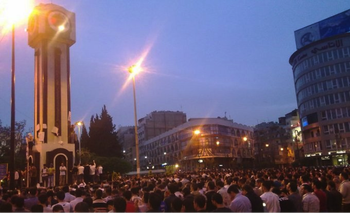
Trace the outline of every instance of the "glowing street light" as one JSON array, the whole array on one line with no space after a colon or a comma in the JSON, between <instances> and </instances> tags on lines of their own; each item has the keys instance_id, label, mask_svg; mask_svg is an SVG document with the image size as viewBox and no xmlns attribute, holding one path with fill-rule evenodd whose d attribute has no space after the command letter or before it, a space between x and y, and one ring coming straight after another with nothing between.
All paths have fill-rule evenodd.
<instances>
[{"instance_id":1,"label":"glowing street light","mask_svg":"<svg viewBox=\"0 0 350 213\"><path fill-rule=\"evenodd\" d=\"M196 135L198 135L202 132L201 131L197 129L197 130L194 131L195 136Z\"/></svg>"},{"instance_id":2,"label":"glowing street light","mask_svg":"<svg viewBox=\"0 0 350 213\"><path fill-rule=\"evenodd\" d=\"M19 24L23 21L28 19L30 12L32 9L32 1L7 0L2 0L0 6L0 24L3 28L2 33L6 33L11 27L12 31L12 57L11 94L11 123L10 146L10 160L9 164L10 176L10 189L14 191L14 187L15 161L15 24Z\"/></svg>"}]
</instances>

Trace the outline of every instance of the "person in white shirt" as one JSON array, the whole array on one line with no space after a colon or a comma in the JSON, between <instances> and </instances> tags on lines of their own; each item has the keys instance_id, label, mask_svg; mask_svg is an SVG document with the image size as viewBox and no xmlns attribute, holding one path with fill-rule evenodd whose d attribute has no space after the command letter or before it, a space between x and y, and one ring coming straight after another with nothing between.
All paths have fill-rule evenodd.
<instances>
[{"instance_id":1,"label":"person in white shirt","mask_svg":"<svg viewBox=\"0 0 350 213\"><path fill-rule=\"evenodd\" d=\"M74 210L76 205L81 202L83 202L83 200L85 196L85 194L83 190L79 188L76 191L76 198L70 202L71 205L73 210Z\"/></svg>"},{"instance_id":2,"label":"person in white shirt","mask_svg":"<svg viewBox=\"0 0 350 213\"><path fill-rule=\"evenodd\" d=\"M104 179L102 178L103 172L103 167L100 165L99 165L96 170L97 181L101 181Z\"/></svg>"},{"instance_id":3,"label":"person in white shirt","mask_svg":"<svg viewBox=\"0 0 350 213\"><path fill-rule=\"evenodd\" d=\"M93 182L95 182L95 178L96 166L95 160L94 159L92 164L90 164L90 180Z\"/></svg>"},{"instance_id":4,"label":"person in white shirt","mask_svg":"<svg viewBox=\"0 0 350 213\"><path fill-rule=\"evenodd\" d=\"M66 183L66 177L67 169L62 162L61 165L59 169L60 171L59 184L60 186L64 186Z\"/></svg>"},{"instance_id":5,"label":"person in white shirt","mask_svg":"<svg viewBox=\"0 0 350 213\"><path fill-rule=\"evenodd\" d=\"M53 210L56 205L61 205L63 207L64 211L65 212L70 213L68 212L73 212L73 209L69 202L64 201L65 197L65 192L61 190L57 192L57 195L58 203L52 206L52 208Z\"/></svg>"},{"instance_id":6,"label":"person in white shirt","mask_svg":"<svg viewBox=\"0 0 350 213\"><path fill-rule=\"evenodd\" d=\"M302 188L301 190L303 194L302 203L303 212L319 212L320 210L320 202L317 196L313 194L313 190L310 184L303 184Z\"/></svg>"},{"instance_id":7,"label":"person in white shirt","mask_svg":"<svg viewBox=\"0 0 350 213\"><path fill-rule=\"evenodd\" d=\"M279 196L274 193L270 191L270 190L272 186L272 182L270 181L264 181L262 184L262 188L263 194L260 196L264 203L265 208L266 206L266 211L269 212L279 212L281 211L280 207Z\"/></svg>"}]
</instances>

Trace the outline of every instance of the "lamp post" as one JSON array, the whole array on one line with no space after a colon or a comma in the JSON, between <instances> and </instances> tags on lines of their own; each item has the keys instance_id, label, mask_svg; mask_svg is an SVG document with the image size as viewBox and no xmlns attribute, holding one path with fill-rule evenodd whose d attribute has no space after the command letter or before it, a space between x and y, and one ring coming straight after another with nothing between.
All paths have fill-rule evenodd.
<instances>
[{"instance_id":1,"label":"lamp post","mask_svg":"<svg viewBox=\"0 0 350 213\"><path fill-rule=\"evenodd\" d=\"M14 190L14 186L15 186L14 182L15 166L15 24L19 23L27 18L31 7L32 9L32 1L22 1L10 0L12 1L7 0L2 2L0 6L1 15L0 22L4 25L3 29L7 29L11 26L12 37L11 60L11 101L11 123L10 146L10 160L9 164L10 176L10 184L9 186L11 190Z\"/></svg>"},{"instance_id":2,"label":"lamp post","mask_svg":"<svg viewBox=\"0 0 350 213\"><path fill-rule=\"evenodd\" d=\"M138 135L137 122L137 118L136 101L135 83L135 76L139 70L140 69L138 66L134 65L130 67L129 67L128 71L131 75L132 76L133 88L134 109L134 113L135 131L135 140L136 156L136 160L137 176L139 179L140 175L140 168L139 151L139 146Z\"/></svg>"},{"instance_id":3,"label":"lamp post","mask_svg":"<svg viewBox=\"0 0 350 213\"><path fill-rule=\"evenodd\" d=\"M78 135L79 151L79 164L81 164L81 132L82 134L81 129L83 125L83 123L84 122L80 121L75 123L78 127Z\"/></svg>"}]
</instances>

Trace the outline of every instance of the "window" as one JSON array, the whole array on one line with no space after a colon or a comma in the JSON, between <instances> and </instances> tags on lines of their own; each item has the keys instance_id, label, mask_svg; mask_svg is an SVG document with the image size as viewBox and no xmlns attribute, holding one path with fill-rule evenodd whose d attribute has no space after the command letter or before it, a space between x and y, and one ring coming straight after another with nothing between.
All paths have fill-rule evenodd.
<instances>
[{"instance_id":1,"label":"window","mask_svg":"<svg viewBox=\"0 0 350 213\"><path fill-rule=\"evenodd\" d=\"M321 117L322 120L327 120L327 118L326 111L322 111L321 114L322 119Z\"/></svg>"},{"instance_id":2,"label":"window","mask_svg":"<svg viewBox=\"0 0 350 213\"><path fill-rule=\"evenodd\" d=\"M335 59L334 58L333 51L330 51L326 53L328 61Z\"/></svg>"},{"instance_id":3,"label":"window","mask_svg":"<svg viewBox=\"0 0 350 213\"><path fill-rule=\"evenodd\" d=\"M350 56L350 52L349 47L346 47L342 49L343 57L346 58L344 57L349 57Z\"/></svg>"},{"instance_id":4,"label":"window","mask_svg":"<svg viewBox=\"0 0 350 213\"><path fill-rule=\"evenodd\" d=\"M319 97L320 105L321 106L325 106L326 102L325 104L325 98L326 97L323 96Z\"/></svg>"},{"instance_id":5,"label":"window","mask_svg":"<svg viewBox=\"0 0 350 213\"><path fill-rule=\"evenodd\" d=\"M324 134L327 135L329 134L329 130L327 125L326 124L323 128L324 130Z\"/></svg>"},{"instance_id":6,"label":"window","mask_svg":"<svg viewBox=\"0 0 350 213\"><path fill-rule=\"evenodd\" d=\"M329 140L324 141L326 142L326 149L331 149L331 141Z\"/></svg>"},{"instance_id":7,"label":"window","mask_svg":"<svg viewBox=\"0 0 350 213\"><path fill-rule=\"evenodd\" d=\"M344 124L345 123L340 123L338 124L339 128L339 132L343 133L344 131L345 133Z\"/></svg>"}]
</instances>

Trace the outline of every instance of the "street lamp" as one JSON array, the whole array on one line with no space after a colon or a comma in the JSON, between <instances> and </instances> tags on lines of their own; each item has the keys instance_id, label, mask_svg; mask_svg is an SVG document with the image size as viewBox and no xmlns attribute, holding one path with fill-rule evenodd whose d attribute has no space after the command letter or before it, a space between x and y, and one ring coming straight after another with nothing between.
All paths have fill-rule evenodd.
<instances>
[{"instance_id":1,"label":"street lamp","mask_svg":"<svg viewBox=\"0 0 350 213\"><path fill-rule=\"evenodd\" d=\"M134 113L135 131L135 139L136 157L137 177L139 178L140 176L140 168L139 151L139 144L138 137L137 122L137 118L136 101L135 83L135 76L139 71L140 73L140 67L135 65L134 65L130 67L129 67L128 71L131 75L132 76L133 88L134 107Z\"/></svg>"},{"instance_id":2,"label":"street lamp","mask_svg":"<svg viewBox=\"0 0 350 213\"><path fill-rule=\"evenodd\" d=\"M78 135L79 151L79 164L81 164L81 133L82 133L81 129L84 124L82 121L79 121L74 124L78 127Z\"/></svg>"},{"instance_id":3,"label":"street lamp","mask_svg":"<svg viewBox=\"0 0 350 213\"><path fill-rule=\"evenodd\" d=\"M29 14L32 7L32 2L30 1L6 0L8 1L3 1L0 7L1 15L0 20L0 24L4 25L3 32L10 28L12 33L11 70L11 102L10 100L11 108L11 124L10 145L10 160L9 164L10 176L10 189L14 191L14 187L15 161L15 24L27 19Z\"/></svg>"}]
</instances>

